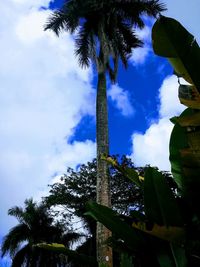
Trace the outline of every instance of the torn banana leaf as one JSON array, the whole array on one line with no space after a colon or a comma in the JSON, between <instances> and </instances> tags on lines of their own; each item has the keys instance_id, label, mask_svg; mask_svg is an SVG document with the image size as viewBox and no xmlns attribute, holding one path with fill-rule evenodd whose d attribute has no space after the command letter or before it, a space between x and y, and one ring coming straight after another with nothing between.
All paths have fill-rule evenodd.
<instances>
[{"instance_id":1,"label":"torn banana leaf","mask_svg":"<svg viewBox=\"0 0 200 267\"><path fill-rule=\"evenodd\" d=\"M144 222L139 222L137 223L133 223L132 225L133 227L141 230L149 234L170 242L180 245L182 245L185 241L185 229L182 227L175 227L170 226L168 227L164 226L160 226L156 224L155 223L150 231Z\"/></svg>"},{"instance_id":2,"label":"torn banana leaf","mask_svg":"<svg viewBox=\"0 0 200 267\"><path fill-rule=\"evenodd\" d=\"M184 105L191 108L196 109L200 109L200 94L195 86L191 85L182 85L182 83L179 87L179 94L178 94L180 102Z\"/></svg>"}]
</instances>

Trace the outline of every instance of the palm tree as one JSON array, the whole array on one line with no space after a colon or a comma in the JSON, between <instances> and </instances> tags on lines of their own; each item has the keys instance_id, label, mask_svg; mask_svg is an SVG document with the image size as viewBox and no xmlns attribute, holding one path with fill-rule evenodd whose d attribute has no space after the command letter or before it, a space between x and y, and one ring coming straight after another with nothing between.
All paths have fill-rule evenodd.
<instances>
[{"instance_id":1,"label":"palm tree","mask_svg":"<svg viewBox=\"0 0 200 267\"><path fill-rule=\"evenodd\" d=\"M10 254L12 261L12 267L19 267L23 266L30 267L45 267L66 266L66 260L64 264L62 262L63 260L58 253L56 254L53 252L45 251L33 246L37 244L45 242L48 243L54 242L59 243L65 241L65 245L69 245L69 240L64 235L64 231L63 227L59 224L53 225L53 218L49 214L46 208L43 204L38 205L31 199L25 201L25 208L23 209L17 206L9 209L8 214L16 217L19 222L19 224L12 228L9 232L5 237L2 244L2 257L6 254ZM70 240L74 238L71 234Z\"/></svg>"},{"instance_id":2,"label":"palm tree","mask_svg":"<svg viewBox=\"0 0 200 267\"><path fill-rule=\"evenodd\" d=\"M109 155L108 122L106 86L106 73L110 77L111 81L115 82L118 69L118 64L120 60L126 68L127 67L129 58L134 48L142 46L142 42L137 37L133 29L136 26L142 29L144 25L141 15L145 15L155 17L166 8L157 0L69 0L65 0L64 4L59 10L55 10L48 19L45 29L53 30L58 35L63 30L70 32L71 34L76 33L75 38L75 54L78 58L81 67L88 67L92 61L96 68L98 76L96 106L96 123L97 159L97 203L107 206L110 206L109 180L107 163L102 160L102 155ZM98 224L97 229L97 249L98 261L112 267L111 253L104 241L111 235L102 225Z\"/></svg>"}]
</instances>

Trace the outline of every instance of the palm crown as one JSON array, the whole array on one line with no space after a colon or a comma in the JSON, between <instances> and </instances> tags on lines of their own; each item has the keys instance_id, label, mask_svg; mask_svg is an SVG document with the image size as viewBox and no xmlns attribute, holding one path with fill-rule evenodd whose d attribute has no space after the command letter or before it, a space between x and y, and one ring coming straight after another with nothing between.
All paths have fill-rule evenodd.
<instances>
[{"instance_id":1,"label":"palm crown","mask_svg":"<svg viewBox=\"0 0 200 267\"><path fill-rule=\"evenodd\" d=\"M9 232L5 237L2 244L2 257L7 253L9 253L12 259L12 267L23 266L41 266L46 267L55 266L55 262L59 262L59 256L48 251L40 251L39 248L33 247L38 243L45 242L49 243L54 242L63 242L68 246L71 238L72 241L75 236L70 236L69 235L69 240L67 234L64 234L64 230L60 224L54 225L53 222L53 218L49 214L46 207L42 204L38 205L31 199L25 201L25 208L23 209L17 206L9 209L8 214L16 217L19 222L19 224L12 228Z\"/></svg>"},{"instance_id":2,"label":"palm crown","mask_svg":"<svg viewBox=\"0 0 200 267\"><path fill-rule=\"evenodd\" d=\"M97 67L102 64L104 71L107 70L112 81L115 81L119 58L126 68L127 62L134 48L142 46L142 41L138 39L133 29L133 25L141 28L145 27L141 15L146 15L154 17L165 9L164 5L159 3L159 0L86 0L70 0L65 2L62 8L53 12L48 21L44 29L52 29L58 36L61 30L69 31L71 33L77 33L75 39L75 53L78 57L81 66L89 66L91 60L96 63ZM109 60L112 59L113 63Z\"/></svg>"}]
</instances>

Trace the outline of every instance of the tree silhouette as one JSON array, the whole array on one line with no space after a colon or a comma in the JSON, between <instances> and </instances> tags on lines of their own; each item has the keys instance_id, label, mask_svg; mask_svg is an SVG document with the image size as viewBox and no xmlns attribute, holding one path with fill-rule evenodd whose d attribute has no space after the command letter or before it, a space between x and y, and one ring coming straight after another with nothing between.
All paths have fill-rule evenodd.
<instances>
[{"instance_id":1,"label":"tree silhouette","mask_svg":"<svg viewBox=\"0 0 200 267\"><path fill-rule=\"evenodd\" d=\"M17 206L9 209L8 214L17 218L19 224L13 227L9 232L4 238L2 245L2 256L9 254L12 260L12 267L19 267L23 266L30 267L54 267L58 265L55 264L60 264L59 266L66 266L67 262L65 257L60 257L60 255L52 252L46 251L42 251L33 245L44 242L49 243L55 242L56 243L62 243L69 247L70 242L77 238L76 234L66 234L61 224L57 223L53 225L53 219L50 215L45 205L43 204L38 205L31 199L27 199L29 200L25 200L25 209Z\"/></svg>"}]
</instances>

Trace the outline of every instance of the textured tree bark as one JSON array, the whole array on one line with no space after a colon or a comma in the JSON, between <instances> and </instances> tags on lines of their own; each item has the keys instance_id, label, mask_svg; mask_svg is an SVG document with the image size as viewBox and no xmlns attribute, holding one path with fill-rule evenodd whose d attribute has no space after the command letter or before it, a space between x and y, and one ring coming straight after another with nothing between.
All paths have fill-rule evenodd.
<instances>
[{"instance_id":1,"label":"textured tree bark","mask_svg":"<svg viewBox=\"0 0 200 267\"><path fill-rule=\"evenodd\" d=\"M97 149L97 203L110 207L111 206L110 191L110 184L108 172L108 167L107 162L101 159L101 155L109 155L109 148L108 125L108 120L107 101L106 78L105 72L103 71L98 73L98 79L97 94L96 105L96 116L97 120L96 125ZM106 240L111 236L111 232L101 224L97 222L97 234L96 238L97 242L97 259L100 267L112 267L112 249L106 244Z\"/></svg>"}]
</instances>

